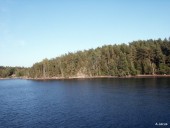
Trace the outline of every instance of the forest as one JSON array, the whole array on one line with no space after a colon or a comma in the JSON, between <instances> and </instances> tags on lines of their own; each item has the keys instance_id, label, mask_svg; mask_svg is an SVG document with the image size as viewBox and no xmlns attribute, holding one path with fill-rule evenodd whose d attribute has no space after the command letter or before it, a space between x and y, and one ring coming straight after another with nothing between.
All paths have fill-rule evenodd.
<instances>
[{"instance_id":1,"label":"forest","mask_svg":"<svg viewBox=\"0 0 170 128\"><path fill-rule=\"evenodd\" d=\"M18 77L37 78L45 78L62 77L66 78L71 77L82 77L105 76L117 76L119 77L124 76L147 75L166 75L170 74L170 38L168 39L165 38L164 40L160 39L155 40L149 39L151 40L142 40L134 41L130 43L126 44L112 45L106 45L92 49L82 51L78 51L73 53L68 53L58 57L50 59L45 59L40 62L33 64L33 66L29 68L13 67L0 67L0 77L10 77L14 76Z\"/></svg>"}]
</instances>

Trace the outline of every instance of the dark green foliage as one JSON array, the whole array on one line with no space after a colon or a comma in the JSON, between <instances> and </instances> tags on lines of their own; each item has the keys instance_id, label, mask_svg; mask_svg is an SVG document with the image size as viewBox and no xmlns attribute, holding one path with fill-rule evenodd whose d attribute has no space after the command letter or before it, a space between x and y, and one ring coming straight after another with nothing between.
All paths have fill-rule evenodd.
<instances>
[{"instance_id":1,"label":"dark green foliage","mask_svg":"<svg viewBox=\"0 0 170 128\"><path fill-rule=\"evenodd\" d=\"M2 67L1 65L0 70L0 78L13 77L21 77L28 76L28 68L18 67Z\"/></svg>"},{"instance_id":2,"label":"dark green foliage","mask_svg":"<svg viewBox=\"0 0 170 128\"><path fill-rule=\"evenodd\" d=\"M73 53L69 53L49 60L45 58L42 62L36 63L29 69L19 69L6 67L6 69L0 69L0 77L8 77L14 74L17 76L25 76L33 78L59 77L71 77L84 76L82 77L91 76L125 76L143 74L148 74L152 75L157 74L170 74L170 40L164 39L166 40L157 39L159 40L148 40L144 41L140 40L128 44L114 45L107 45L93 49L86 50Z\"/></svg>"},{"instance_id":3,"label":"dark green foliage","mask_svg":"<svg viewBox=\"0 0 170 128\"><path fill-rule=\"evenodd\" d=\"M111 45L95 48L97 49L91 49L83 51L79 51L75 53L69 53L57 58L49 60L34 64L30 70L29 77L59 77L82 76L123 76L143 74L170 74L170 41L166 40L162 40L158 39L159 40L135 41L128 45L124 44L118 45ZM45 66L45 71L42 70Z\"/></svg>"}]
</instances>

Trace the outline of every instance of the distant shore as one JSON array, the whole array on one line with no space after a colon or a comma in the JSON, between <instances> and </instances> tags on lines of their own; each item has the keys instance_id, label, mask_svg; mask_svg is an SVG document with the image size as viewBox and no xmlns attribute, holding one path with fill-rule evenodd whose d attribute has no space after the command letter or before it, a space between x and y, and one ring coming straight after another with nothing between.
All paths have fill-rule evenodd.
<instances>
[{"instance_id":1,"label":"distant shore","mask_svg":"<svg viewBox=\"0 0 170 128\"><path fill-rule=\"evenodd\" d=\"M170 77L170 75L140 75L132 76L128 75L130 76L80 76L66 77L51 77L39 78L35 78L21 77L14 77L4 78L0 78L0 80L7 79L19 79L34 80L58 80L73 79L90 79L105 78L147 78L162 77Z\"/></svg>"}]
</instances>

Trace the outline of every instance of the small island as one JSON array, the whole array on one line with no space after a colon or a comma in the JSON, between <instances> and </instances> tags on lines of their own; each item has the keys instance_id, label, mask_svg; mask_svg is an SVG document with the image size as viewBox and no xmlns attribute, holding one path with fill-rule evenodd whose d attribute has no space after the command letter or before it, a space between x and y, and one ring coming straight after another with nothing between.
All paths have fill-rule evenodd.
<instances>
[{"instance_id":1,"label":"small island","mask_svg":"<svg viewBox=\"0 0 170 128\"><path fill-rule=\"evenodd\" d=\"M0 79L8 78L12 78L35 79L63 79L86 78L116 78L121 77L125 78L138 77L170 77L170 40L166 39L162 40L161 39L155 40L149 39L151 40L142 40L134 41L128 44L112 45L105 45L101 47L97 47L96 49L91 49L82 51L78 51L73 53L68 53L58 57L50 59L44 59L43 61L33 64L33 66L29 68L19 67L6 67L0 66Z\"/></svg>"}]
</instances>

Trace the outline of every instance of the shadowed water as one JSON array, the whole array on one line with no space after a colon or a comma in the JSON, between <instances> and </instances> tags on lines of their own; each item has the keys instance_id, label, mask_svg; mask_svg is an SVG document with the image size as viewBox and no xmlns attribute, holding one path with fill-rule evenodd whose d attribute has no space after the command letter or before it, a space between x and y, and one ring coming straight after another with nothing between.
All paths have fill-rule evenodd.
<instances>
[{"instance_id":1,"label":"shadowed water","mask_svg":"<svg viewBox=\"0 0 170 128\"><path fill-rule=\"evenodd\" d=\"M125 79L121 78L119 79L96 79L62 80L41 81L25 80L16 79L6 80L0 80L0 128L17 128L22 127L27 128L47 128L45 127L54 128L82 128L80 127L89 128L145 128L160 127L155 125L155 123L166 123L169 125L163 127L170 127L170 78L135 78Z\"/></svg>"}]
</instances>

